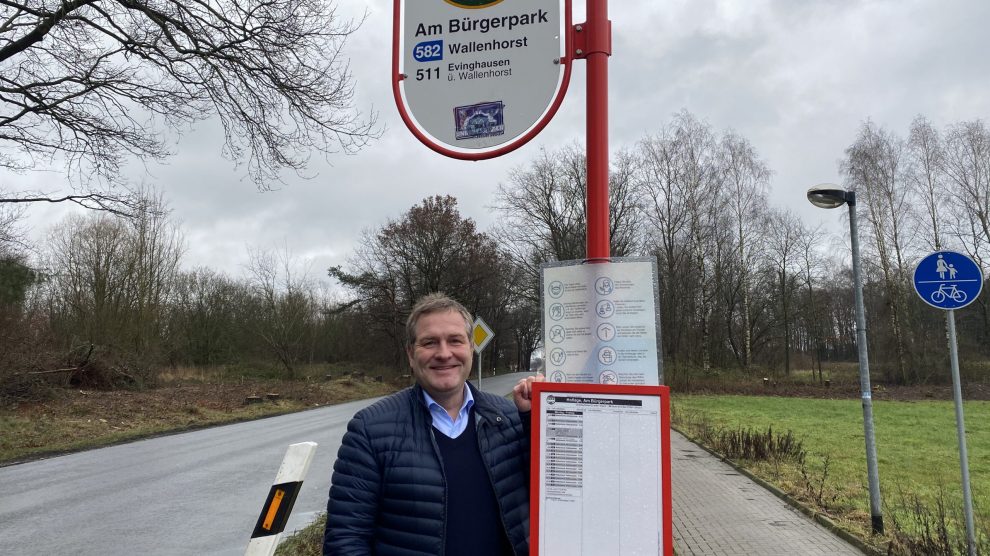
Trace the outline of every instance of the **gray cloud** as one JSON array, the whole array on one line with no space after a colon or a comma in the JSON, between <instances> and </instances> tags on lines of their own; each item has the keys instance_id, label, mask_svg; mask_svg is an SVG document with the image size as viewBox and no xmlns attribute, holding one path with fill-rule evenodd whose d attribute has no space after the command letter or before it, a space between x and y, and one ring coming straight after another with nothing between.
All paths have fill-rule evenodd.
<instances>
[{"instance_id":1,"label":"gray cloud","mask_svg":"<svg viewBox=\"0 0 990 556\"><path fill-rule=\"evenodd\" d=\"M938 127L955 121L987 117L990 108L987 39L982 28L990 18L990 4L982 0L926 1L687 1L613 0L610 4L614 41L610 69L611 147L632 146L646 134L655 132L684 107L720 130L731 128L751 140L775 171L772 188L774 204L791 207L812 224L824 221L837 230L839 215L815 209L804 200L804 189L817 182L838 180L837 162L863 120L869 117L903 135L915 114L926 114ZM584 62L576 63L568 96L557 116L535 140L515 152L492 161L468 162L447 159L419 144L400 121L391 94L391 1L340 2L340 13L358 16L367 8L369 18L346 46L357 85L357 108L378 111L387 130L382 139L354 156L334 156L329 164L316 156L311 166L312 180L289 175L280 190L260 193L221 155L222 133L207 121L183 135L169 164L152 167L146 180L161 187L182 223L189 245L186 266L206 265L240 275L248 246L289 245L296 254L314 260L314 274L321 275L326 266L345 262L363 229L375 228L430 194L452 194L459 198L462 214L475 219L483 229L492 223L493 192L512 167L528 163L542 146L553 149L584 138ZM21 190L65 182L59 175L0 177ZM31 210L35 232L67 211L41 208Z\"/></svg>"}]
</instances>

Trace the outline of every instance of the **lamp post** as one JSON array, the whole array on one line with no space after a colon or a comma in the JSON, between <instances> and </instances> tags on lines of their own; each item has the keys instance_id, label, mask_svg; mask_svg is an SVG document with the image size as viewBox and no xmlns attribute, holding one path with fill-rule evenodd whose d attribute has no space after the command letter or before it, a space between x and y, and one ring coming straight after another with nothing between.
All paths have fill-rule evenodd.
<instances>
[{"instance_id":1,"label":"lamp post","mask_svg":"<svg viewBox=\"0 0 990 556\"><path fill-rule=\"evenodd\" d=\"M856 212L856 197L854 191L847 191L834 184L820 184L809 189L807 193L808 200L817 207L830 209L839 207L845 204L849 206L849 215L856 309L856 321L859 367L869 489L872 530L876 535L884 532L880 493L872 408L872 396L867 348L866 327Z\"/></svg>"}]
</instances>

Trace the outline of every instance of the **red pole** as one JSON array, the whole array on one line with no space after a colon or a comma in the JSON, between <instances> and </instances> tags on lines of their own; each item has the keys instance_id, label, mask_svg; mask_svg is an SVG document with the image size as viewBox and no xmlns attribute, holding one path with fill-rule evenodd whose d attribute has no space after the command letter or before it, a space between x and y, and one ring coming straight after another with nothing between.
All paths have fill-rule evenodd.
<instances>
[{"instance_id":1,"label":"red pole","mask_svg":"<svg viewBox=\"0 0 990 556\"><path fill-rule=\"evenodd\" d=\"M581 42L587 46L587 52L583 54L587 61L587 221L587 259L606 259L610 257L608 121L608 60L611 53L611 23L608 19L607 0L587 0L587 23L583 26L577 26L578 32L587 32L586 40Z\"/></svg>"}]
</instances>

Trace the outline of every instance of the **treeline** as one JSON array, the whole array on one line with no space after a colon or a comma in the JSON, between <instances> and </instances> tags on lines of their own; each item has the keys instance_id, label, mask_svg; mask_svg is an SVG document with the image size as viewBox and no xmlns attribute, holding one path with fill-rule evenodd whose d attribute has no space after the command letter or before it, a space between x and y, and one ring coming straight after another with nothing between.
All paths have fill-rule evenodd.
<instances>
[{"instance_id":1,"label":"treeline","mask_svg":"<svg viewBox=\"0 0 990 556\"><path fill-rule=\"evenodd\" d=\"M610 200L612 254L655 256L659 265L663 353L669 381L687 382L692 371L726 367L788 373L796 366L815 369L821 379L823 361L855 360L857 355L849 238L828 236L769 199L770 168L747 140L731 130L720 134L688 112L680 112L662 129L612 157ZM840 163L845 188L858 191L871 363L882 381L900 384L947 380L947 355L944 314L924 304L912 291L912 273L917 260L935 249L954 249L969 254L986 270L990 237L990 132L982 121L955 123L940 133L921 116L912 123L906 139L867 120ZM495 208L502 217L495 233L503 239L512 259L535 285L540 261L582 258L584 252L585 198L584 150L575 146L544 153L527 167L515 170L499 190ZM957 312L965 368L974 372L990 352L990 314L986 294L969 307ZM788 203L805 202L803 189Z\"/></svg>"},{"instance_id":2,"label":"treeline","mask_svg":"<svg viewBox=\"0 0 990 556\"><path fill-rule=\"evenodd\" d=\"M314 281L304 264L293 259L286 250L249 251L245 277L235 278L207 268L181 269L184 246L180 230L171 222L161 197L145 196L145 207L133 219L95 212L69 217L50 232L43 250L32 260L25 249L14 249L25 242L14 226L20 214L9 210L4 213L12 237L0 257L0 396L31 397L42 384L77 384L96 387L152 386L163 367L241 365L276 369L285 377L294 378L303 364L352 360L380 361L379 353L360 332L360 320L323 285Z\"/></svg>"},{"instance_id":3,"label":"treeline","mask_svg":"<svg viewBox=\"0 0 990 556\"><path fill-rule=\"evenodd\" d=\"M162 366L210 366L249 363L270 365L291 378L305 364L347 362L384 366L405 373L403 322L416 298L438 289L459 298L497 333L485 356L486 368L526 369L539 341L539 267L543 262L584 258L586 173L583 147L576 145L541 152L529 163L512 170L499 187L492 206L497 224L485 232L459 213L454 196L431 196L363 236L347 263L327 270L334 287L312 277L316 272L283 250L249 252L244 277L232 277L207 268L182 269L183 240L160 197L148 193L138 217L126 218L95 212L66 219L31 256L17 227L21 214L0 204L0 378L5 395L18 395L42 379L83 380L109 385L151 383ZM611 251L614 256L655 256L659 267L663 355L669 383L687 383L695 373L722 368L785 374L798 367L822 372L826 362L855 360L857 350L848 236L835 237L805 223L767 192L772 171L748 140L732 131L719 132L688 112L681 112L659 131L612 155L610 177ZM957 249L970 255L985 269L990 237L990 135L982 120L953 124L941 131L919 117L903 137L867 120L839 162L845 188L857 190L863 251L871 364L878 380L899 384L946 380L945 315L923 304L910 289L915 261L934 249ZM990 353L990 309L985 295L957 315L964 371L974 372Z\"/></svg>"}]
</instances>

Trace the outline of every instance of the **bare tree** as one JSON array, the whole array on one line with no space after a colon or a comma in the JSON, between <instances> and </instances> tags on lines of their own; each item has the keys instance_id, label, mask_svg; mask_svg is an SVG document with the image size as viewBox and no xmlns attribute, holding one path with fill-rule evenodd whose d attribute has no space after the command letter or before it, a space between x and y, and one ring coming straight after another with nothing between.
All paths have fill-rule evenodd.
<instances>
[{"instance_id":1,"label":"bare tree","mask_svg":"<svg viewBox=\"0 0 990 556\"><path fill-rule=\"evenodd\" d=\"M558 151L541 150L539 157L526 166L511 169L507 183L500 184L493 209L506 217L498 231L517 261L528 265L533 276L537 276L539 263L550 261L582 259L586 256L586 209L587 187L586 155L581 145L573 144ZM612 158L609 181L610 251L613 256L626 256L636 252L640 241L639 210L641 196L634 176L637 160L630 152L618 152Z\"/></svg>"},{"instance_id":2,"label":"bare tree","mask_svg":"<svg viewBox=\"0 0 990 556\"><path fill-rule=\"evenodd\" d=\"M115 344L121 339L128 320L131 270L132 266L128 256L128 230L125 224L108 216L95 216L88 219L74 214L54 228L49 237L50 250L46 265L52 275L49 281L51 310L60 337L70 339L66 348L73 348L81 343L103 345Z\"/></svg>"},{"instance_id":3,"label":"bare tree","mask_svg":"<svg viewBox=\"0 0 990 556\"><path fill-rule=\"evenodd\" d=\"M513 168L509 174L507 183L500 184L496 196L496 203L493 208L505 218L500 233L514 250L519 260L529 260L533 262L532 274L537 276L539 263L545 261L578 259L584 257L585 228L584 209L585 174L581 164L582 156L578 147L573 145L556 152L541 149L539 156L526 167Z\"/></svg>"},{"instance_id":4,"label":"bare tree","mask_svg":"<svg viewBox=\"0 0 990 556\"><path fill-rule=\"evenodd\" d=\"M257 305L251 324L256 335L261 339L283 367L288 378L296 378L298 365L307 351L307 333L312 330L315 313L314 287L309 276L309 263L298 263L287 248L283 247L279 250L250 250L248 269L250 276L249 282Z\"/></svg>"},{"instance_id":5,"label":"bare tree","mask_svg":"<svg viewBox=\"0 0 990 556\"><path fill-rule=\"evenodd\" d=\"M684 337L688 329L687 322L689 318L683 299L674 286L674 277L687 266L688 251L685 247L689 215L686 205L685 183L682 177L680 149L676 128L668 126L654 136L648 136L639 142L640 162L638 176L645 199L643 206L646 234L647 248L659 261L661 280L661 310L663 314L664 330L663 339L665 355L673 361L677 361Z\"/></svg>"},{"instance_id":6,"label":"bare tree","mask_svg":"<svg viewBox=\"0 0 990 556\"><path fill-rule=\"evenodd\" d=\"M990 131L980 119L972 122L964 122L950 126L947 134L944 164L946 174L955 187L955 193L964 211L970 215L976 226L976 232L983 242L990 243Z\"/></svg>"},{"instance_id":7,"label":"bare tree","mask_svg":"<svg viewBox=\"0 0 990 556\"><path fill-rule=\"evenodd\" d=\"M686 203L688 214L688 240L691 253L690 274L698 283L694 298L694 311L700 327L699 347L702 368L707 371L711 365L711 352L712 314L715 292L718 248L724 245L719 241L725 212L725 200L720 191L723 175L717 160L718 155L716 141L709 125L684 110L675 117L683 171L681 175L685 185Z\"/></svg>"},{"instance_id":8,"label":"bare tree","mask_svg":"<svg viewBox=\"0 0 990 556\"><path fill-rule=\"evenodd\" d=\"M132 325L135 329L136 347L139 353L148 353L157 348L163 339L167 317L167 307L171 302L182 256L185 250L185 244L182 235L177 226L168 219L168 210L163 195L154 191L145 189L140 192L141 201L138 206L138 216L127 221L130 228L130 263L131 267L130 292L134 312Z\"/></svg>"},{"instance_id":9,"label":"bare tree","mask_svg":"<svg viewBox=\"0 0 990 556\"><path fill-rule=\"evenodd\" d=\"M779 322L782 333L785 375L791 372L791 357L794 302L798 284L799 261L801 256L801 239L806 233L799 219L791 211L781 210L773 210L766 220L769 229L765 257L775 279L780 312Z\"/></svg>"},{"instance_id":10,"label":"bare tree","mask_svg":"<svg viewBox=\"0 0 990 556\"><path fill-rule=\"evenodd\" d=\"M909 381L908 351L910 331L905 320L906 294L908 276L905 246L909 238L907 218L909 207L906 201L909 190L903 183L904 141L868 120L861 127L856 140L846 151L846 159L840 163L840 169L851 189L856 190L866 208L865 220L869 223L871 233L866 234L872 241L883 278L891 330L894 337L896 375L888 373L888 378L904 383Z\"/></svg>"},{"instance_id":11,"label":"bare tree","mask_svg":"<svg viewBox=\"0 0 990 556\"><path fill-rule=\"evenodd\" d=\"M128 158L161 160L169 155L167 130L178 133L192 123L210 117L218 118L225 132L224 156L246 165L249 176L263 189L285 169L303 171L311 152L353 152L378 134L375 114L362 115L353 108L353 82L342 50L345 40L358 26L337 16L332 0L211 0L136 2L125 0L5 0L0 3L0 168L17 171L32 169L51 158L62 160L70 176L84 187L96 179L117 186L124 181L119 170ZM61 198L100 204L103 194ZM36 200L57 200L44 195L25 195Z\"/></svg>"},{"instance_id":12,"label":"bare tree","mask_svg":"<svg viewBox=\"0 0 990 556\"><path fill-rule=\"evenodd\" d=\"M641 217L642 213L643 193L635 178L638 164L638 159L634 153L626 150L622 150L613 154L609 180L610 248L611 256L629 256L639 251L643 242Z\"/></svg>"},{"instance_id":13,"label":"bare tree","mask_svg":"<svg viewBox=\"0 0 990 556\"><path fill-rule=\"evenodd\" d=\"M752 329L750 272L752 259L756 244L753 240L759 236L760 229L761 213L766 208L766 197L769 180L772 173L767 165L758 155L750 142L732 131L723 136L720 147L721 166L725 174L723 186L726 190L728 207L731 213L734 224L740 284L739 288L742 299L742 366L746 367L750 365L752 357Z\"/></svg>"},{"instance_id":14,"label":"bare tree","mask_svg":"<svg viewBox=\"0 0 990 556\"><path fill-rule=\"evenodd\" d=\"M990 179L990 131L981 119L950 126L946 134L944 168L949 180L953 185L957 204L963 216L957 234L967 252L986 270L990 261ZM984 335L984 345L990 344L990 302L985 294L978 299L982 312Z\"/></svg>"},{"instance_id":15,"label":"bare tree","mask_svg":"<svg viewBox=\"0 0 990 556\"><path fill-rule=\"evenodd\" d=\"M804 315L805 327L810 338L814 353L814 359L817 364L818 379L820 383L823 379L822 368L822 361L824 346L823 338L825 327L823 323L823 315L816 298L814 285L824 269L825 259L820 250L823 243L822 224L810 230L802 225L798 228L799 232L796 243L798 267L807 292Z\"/></svg>"},{"instance_id":16,"label":"bare tree","mask_svg":"<svg viewBox=\"0 0 990 556\"><path fill-rule=\"evenodd\" d=\"M946 205L952 200L945 175L945 153L939 133L925 117L919 116L912 122L907 146L909 157L906 178L916 197L921 200L925 210L918 213L920 221L919 228L930 248L934 250L941 250L946 246L945 238L947 227L943 220L946 215Z\"/></svg>"},{"instance_id":17,"label":"bare tree","mask_svg":"<svg viewBox=\"0 0 990 556\"><path fill-rule=\"evenodd\" d=\"M177 228L166 216L168 212L160 198L149 192L145 198L150 208L135 220L122 219L106 214L72 215L51 232L46 264L48 276L45 282L52 328L63 351L68 352L80 346L96 346L106 366L90 373L93 380L109 386L121 378L131 383L154 380L153 366L161 359L167 334L167 314L184 245Z\"/></svg>"},{"instance_id":18,"label":"bare tree","mask_svg":"<svg viewBox=\"0 0 990 556\"><path fill-rule=\"evenodd\" d=\"M250 317L247 310L249 293L245 284L239 284L223 274L207 268L201 267L179 274L176 278L175 294L171 305L169 327L172 333L173 349L170 357L173 363L184 363L198 365L214 365L238 360L248 346L257 343L254 339L239 342L238 339L250 336L241 333L241 329L248 328Z\"/></svg>"},{"instance_id":19,"label":"bare tree","mask_svg":"<svg viewBox=\"0 0 990 556\"><path fill-rule=\"evenodd\" d=\"M724 197L718 192L723 176L718 160L717 142L709 125L683 110L657 135L646 138L639 143L640 164L637 176L642 190L647 248L656 256L661 267L661 308L665 325L665 353L675 361L686 344L690 343L703 368L711 366L712 341L712 313L717 281L727 254L724 249L727 227ZM699 335L688 334L688 330L699 330Z\"/></svg>"},{"instance_id":20,"label":"bare tree","mask_svg":"<svg viewBox=\"0 0 990 556\"><path fill-rule=\"evenodd\" d=\"M24 347L17 339L22 335L18 330L23 328L22 309L28 290L37 278L35 271L29 267L26 251L25 233L21 222L23 210L17 207L6 207L0 204L0 376L4 375L5 363L11 360L13 353Z\"/></svg>"}]
</instances>

